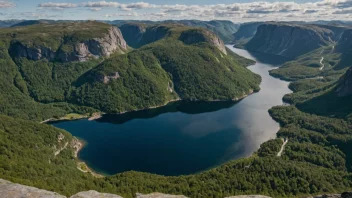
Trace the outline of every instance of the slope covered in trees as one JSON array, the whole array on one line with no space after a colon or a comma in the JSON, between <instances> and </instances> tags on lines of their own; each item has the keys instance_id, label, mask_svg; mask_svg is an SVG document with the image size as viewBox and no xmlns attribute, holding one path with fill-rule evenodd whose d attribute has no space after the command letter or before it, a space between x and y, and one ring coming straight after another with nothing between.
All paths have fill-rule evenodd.
<instances>
[{"instance_id":1,"label":"slope covered in trees","mask_svg":"<svg viewBox=\"0 0 352 198\"><path fill-rule=\"evenodd\" d=\"M299 105L275 107L269 112L282 126L276 139L264 143L258 151L250 157L229 162L213 169L193 175L172 177L136 172L128 172L102 178L96 178L87 173L83 173L78 170L72 142L73 138L69 133L31 120L39 120L72 112L88 113L100 110L116 112L163 104L169 100L177 98L210 100L221 99L228 100L248 94L250 89L257 90L260 78L247 70L244 66L252 62L238 56L223 48L217 37L205 30L174 26L166 26L167 32L164 37L126 54L113 53L109 58L101 56L84 61L62 62L54 60L31 60L27 58L10 56L8 51L15 35L9 33L17 29L6 29L1 38L0 46L1 68L0 89L1 113L10 116L0 115L0 177L12 181L58 192L65 195L71 195L84 190L93 190L117 194L127 197L134 197L136 192L144 193L157 192L172 194L183 194L190 197L223 197L241 194L261 194L276 197L298 197L303 195L341 192L352 188L352 157L350 153L351 148L352 126L349 119L333 118L302 112ZM313 98L321 87L331 86L329 82L321 82L317 79L307 79L307 82L299 81L292 85L297 95L304 90L304 97ZM280 157L276 156L282 144L281 137L290 139ZM42 43L48 40L38 40ZM310 84L310 80L316 83Z\"/></svg>"},{"instance_id":2,"label":"slope covered in trees","mask_svg":"<svg viewBox=\"0 0 352 198\"><path fill-rule=\"evenodd\" d=\"M145 35L144 44L148 44L144 48L130 52L122 35L118 29L107 24L90 21L88 22L74 22L54 24L39 24L30 26L1 29L2 76L1 83L3 87L1 97L4 105L0 110L3 114L26 119L43 120L53 117L60 117L68 113L90 114L99 111L114 113L141 109L163 105L172 100L184 99L189 100L230 100L243 97L253 91L259 90L260 77L252 73L244 67L253 62L227 51L222 41L214 33L201 29L194 29L177 25L167 26L153 26ZM151 39L150 36L162 32L157 39ZM197 33L188 35L192 30Z\"/></svg>"}]
</instances>

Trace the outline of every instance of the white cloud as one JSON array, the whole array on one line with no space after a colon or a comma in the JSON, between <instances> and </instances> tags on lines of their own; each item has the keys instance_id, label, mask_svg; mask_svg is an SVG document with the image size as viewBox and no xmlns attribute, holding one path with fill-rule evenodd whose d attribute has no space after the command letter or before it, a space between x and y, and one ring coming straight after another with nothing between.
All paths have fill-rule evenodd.
<instances>
[{"instance_id":1,"label":"white cloud","mask_svg":"<svg viewBox=\"0 0 352 198\"><path fill-rule=\"evenodd\" d=\"M67 3L44 3L37 6L40 7L48 7L52 9L77 8L84 8L93 11L99 11L105 9L104 14L99 17L107 17L117 19L122 16L125 19L157 20L178 19L188 19L211 20L216 19L238 21L256 21L279 20L319 20L318 16L324 16L324 20L339 19L344 19L352 14L349 8L352 8L352 0L323 0L316 2L307 2L303 3L291 2L270 2L266 1L242 3L222 4L200 5L165 4L152 4L136 0L136 2L126 3L121 3L118 1L89 1L77 4ZM3 2L9 2L0 0L0 8ZM76 9L78 14L83 9Z\"/></svg>"},{"instance_id":2,"label":"white cloud","mask_svg":"<svg viewBox=\"0 0 352 198\"><path fill-rule=\"evenodd\" d=\"M110 14L106 14L103 16L107 18L116 17L136 17L140 16L138 14L134 12L129 12L131 13L118 13Z\"/></svg>"},{"instance_id":3,"label":"white cloud","mask_svg":"<svg viewBox=\"0 0 352 198\"><path fill-rule=\"evenodd\" d=\"M0 8L10 8L15 7L15 4L11 2L7 1L0 1Z\"/></svg>"},{"instance_id":4,"label":"white cloud","mask_svg":"<svg viewBox=\"0 0 352 198\"><path fill-rule=\"evenodd\" d=\"M127 8L136 9L152 8L155 8L159 6L156 6L156 5L143 2L138 2L136 3L125 4L125 5Z\"/></svg>"},{"instance_id":5,"label":"white cloud","mask_svg":"<svg viewBox=\"0 0 352 198\"><path fill-rule=\"evenodd\" d=\"M67 8L75 8L79 6L77 4L69 3L55 3L49 2L47 3L43 3L38 5L38 7L43 8L58 8L62 9Z\"/></svg>"},{"instance_id":6,"label":"white cloud","mask_svg":"<svg viewBox=\"0 0 352 198\"><path fill-rule=\"evenodd\" d=\"M100 8L109 7L117 7L121 5L121 4L117 2L112 2L100 1L98 2L90 2L82 3L81 5L85 7L96 7Z\"/></svg>"}]
</instances>

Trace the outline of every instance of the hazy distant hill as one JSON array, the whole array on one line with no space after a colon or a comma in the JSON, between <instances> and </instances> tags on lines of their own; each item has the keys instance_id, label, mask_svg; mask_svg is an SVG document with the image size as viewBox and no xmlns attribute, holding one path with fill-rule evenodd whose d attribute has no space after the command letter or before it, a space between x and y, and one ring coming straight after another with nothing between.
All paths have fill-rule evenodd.
<instances>
[{"instance_id":1,"label":"hazy distant hill","mask_svg":"<svg viewBox=\"0 0 352 198\"><path fill-rule=\"evenodd\" d=\"M328 29L312 25L300 25L289 23L281 23L269 22L258 26L257 31L255 35L245 46L248 50L267 53L284 56L289 58L293 58L311 51L318 48L322 46L327 46L333 42L334 32Z\"/></svg>"}]
</instances>

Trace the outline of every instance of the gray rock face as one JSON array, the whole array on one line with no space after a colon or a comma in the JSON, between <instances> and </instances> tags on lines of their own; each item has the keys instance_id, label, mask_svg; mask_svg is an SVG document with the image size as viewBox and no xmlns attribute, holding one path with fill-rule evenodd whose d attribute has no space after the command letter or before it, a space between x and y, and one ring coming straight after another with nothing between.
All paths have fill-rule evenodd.
<instances>
[{"instance_id":1,"label":"gray rock face","mask_svg":"<svg viewBox=\"0 0 352 198\"><path fill-rule=\"evenodd\" d=\"M3 198L66 198L66 197L53 192L48 191L39 189L38 188L30 187L18 184L16 184L0 179L0 197Z\"/></svg>"},{"instance_id":2,"label":"gray rock face","mask_svg":"<svg viewBox=\"0 0 352 198\"><path fill-rule=\"evenodd\" d=\"M0 197L3 198L68 198L57 193L39 189L37 188L27 186L13 183L2 179L0 179ZM117 195L104 193L100 193L96 191L90 190L91 191L80 192L70 197L71 198L123 198ZM143 194L137 193L135 198L188 198L183 195L172 195L159 193ZM346 193L338 194L322 195L311 197L306 198L352 198L352 192L344 192ZM225 197L228 198L271 198L271 197L259 195L242 195L238 196Z\"/></svg>"},{"instance_id":3,"label":"gray rock face","mask_svg":"<svg viewBox=\"0 0 352 198\"><path fill-rule=\"evenodd\" d=\"M240 196L236 196L226 197L227 198L271 198L271 197L260 195L238 195Z\"/></svg>"},{"instance_id":4,"label":"gray rock face","mask_svg":"<svg viewBox=\"0 0 352 198\"><path fill-rule=\"evenodd\" d=\"M227 54L226 48L223 41L214 33L204 29L192 29L182 33L179 39L186 44L193 44L203 42L207 42L217 48L222 52L225 54Z\"/></svg>"},{"instance_id":5,"label":"gray rock face","mask_svg":"<svg viewBox=\"0 0 352 198\"><path fill-rule=\"evenodd\" d=\"M306 197L309 198L352 198L352 192L345 192L341 194L336 194L320 195L312 197Z\"/></svg>"},{"instance_id":6,"label":"gray rock face","mask_svg":"<svg viewBox=\"0 0 352 198\"><path fill-rule=\"evenodd\" d=\"M121 196L110 194L104 193L100 193L96 191L90 190L92 191L87 191L78 193L70 197L71 198L122 198Z\"/></svg>"},{"instance_id":7,"label":"gray rock face","mask_svg":"<svg viewBox=\"0 0 352 198\"><path fill-rule=\"evenodd\" d=\"M137 193L137 198L187 198L186 196L180 195L171 195L159 193L153 193L144 195L139 193Z\"/></svg>"},{"instance_id":8,"label":"gray rock face","mask_svg":"<svg viewBox=\"0 0 352 198\"><path fill-rule=\"evenodd\" d=\"M81 62L89 60L90 58L103 56L107 57L111 55L114 51L120 50L122 52L127 49L127 45L119 29L115 27L111 27L106 34L104 34L99 38L95 38L85 41L78 43L70 44L74 51L70 52L66 52L62 50L62 46L66 44L64 41L59 49L51 49L43 46L39 46L29 47L19 42L12 43L9 50L11 56L16 58L23 57L28 59L38 61L36 60L46 59L50 61L58 60L62 62L81 61Z\"/></svg>"},{"instance_id":9,"label":"gray rock face","mask_svg":"<svg viewBox=\"0 0 352 198\"><path fill-rule=\"evenodd\" d=\"M301 55L318 48L332 43L333 32L327 29L312 25L301 25L285 23L266 23L258 26L257 31L255 35L245 46L247 50L253 51L272 54L279 55L290 58L294 58Z\"/></svg>"},{"instance_id":10,"label":"gray rock face","mask_svg":"<svg viewBox=\"0 0 352 198\"><path fill-rule=\"evenodd\" d=\"M99 75L97 78L97 80L104 83L104 84L108 84L111 80L120 78L120 76L118 72L115 72L109 75Z\"/></svg>"}]
</instances>

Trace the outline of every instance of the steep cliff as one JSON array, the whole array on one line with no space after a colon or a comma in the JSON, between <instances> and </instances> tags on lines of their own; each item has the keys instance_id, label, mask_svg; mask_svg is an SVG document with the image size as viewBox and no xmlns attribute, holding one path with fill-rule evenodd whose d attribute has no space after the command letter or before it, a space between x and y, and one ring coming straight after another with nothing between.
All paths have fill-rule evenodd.
<instances>
[{"instance_id":1,"label":"steep cliff","mask_svg":"<svg viewBox=\"0 0 352 198\"><path fill-rule=\"evenodd\" d=\"M247 50L253 51L267 53L284 56L284 57L293 58L311 51L320 47L328 45L332 43L333 32L327 29L312 25L301 25L285 23L266 23L259 26L255 35L245 46Z\"/></svg>"},{"instance_id":2,"label":"steep cliff","mask_svg":"<svg viewBox=\"0 0 352 198\"><path fill-rule=\"evenodd\" d=\"M146 25L145 25L141 23L127 23L120 26L119 27L124 37L124 38L130 47L136 48L140 47L140 44L144 34L146 31Z\"/></svg>"},{"instance_id":3,"label":"steep cliff","mask_svg":"<svg viewBox=\"0 0 352 198\"><path fill-rule=\"evenodd\" d=\"M50 61L70 62L73 61L86 61L91 58L104 57L109 57L112 53L117 52L124 53L127 49L127 45L119 29L111 26L94 22L75 22L71 23L65 23L57 25L45 24L35 25L22 28L14 28L13 38L9 50L10 55L14 58L18 58L23 57L35 61L43 59ZM43 32L41 36L43 38L32 36L28 37L28 33L35 30L33 29L39 29ZM80 31L84 31L89 28L89 32L94 32L96 33L91 35L87 34L76 34Z\"/></svg>"},{"instance_id":4,"label":"steep cliff","mask_svg":"<svg viewBox=\"0 0 352 198\"><path fill-rule=\"evenodd\" d=\"M255 91L259 90L260 77L250 72L245 66L252 62L228 51L220 38L208 30L204 29L187 27L180 25L159 25L147 27L142 39L148 43L129 53L106 60L93 69L83 75L74 83L75 87L71 99L80 104L100 109L105 112L116 113L165 105L168 101L179 100L203 101L226 100L236 100ZM148 100L144 100L145 96L148 96Z\"/></svg>"}]
</instances>

